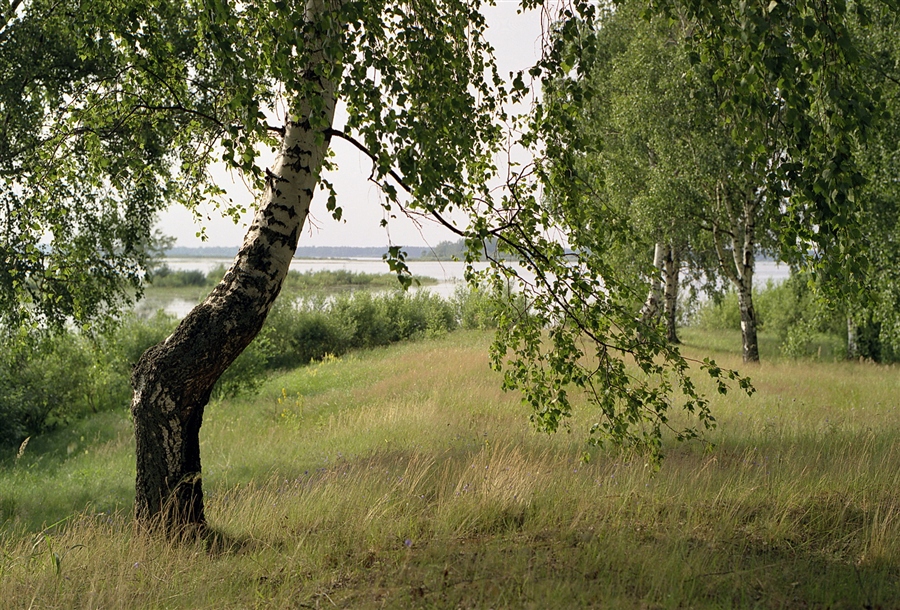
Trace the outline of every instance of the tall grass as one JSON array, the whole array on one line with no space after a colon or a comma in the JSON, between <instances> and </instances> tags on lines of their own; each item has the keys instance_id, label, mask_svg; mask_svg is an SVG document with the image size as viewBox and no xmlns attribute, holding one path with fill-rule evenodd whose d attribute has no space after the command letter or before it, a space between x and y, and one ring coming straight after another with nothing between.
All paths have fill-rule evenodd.
<instances>
[{"instance_id":1,"label":"tall grass","mask_svg":"<svg viewBox=\"0 0 900 610\"><path fill-rule=\"evenodd\" d=\"M76 447L68 453L69 432L34 439L18 459L10 454L0 470L0 495L5 503L0 555L0 606L15 608L430 608L890 608L900 606L900 418L895 401L900 380L892 368L846 363L766 363L749 371L759 392L752 399L735 394L714 399L719 426L710 436L716 447L668 444L662 468L655 473L640 455L613 449L589 449L584 440L591 413L580 412L566 433L548 436L533 432L516 397L499 391L499 378L487 368L487 334L462 332L333 358L274 377L254 396L212 403L201 435L209 520L217 535L207 540L170 544L134 531L129 521L132 450L125 419L98 420L92 433L83 421ZM723 366L739 366L739 355L725 351L716 357ZM702 353L688 344L689 356Z\"/></svg>"}]
</instances>

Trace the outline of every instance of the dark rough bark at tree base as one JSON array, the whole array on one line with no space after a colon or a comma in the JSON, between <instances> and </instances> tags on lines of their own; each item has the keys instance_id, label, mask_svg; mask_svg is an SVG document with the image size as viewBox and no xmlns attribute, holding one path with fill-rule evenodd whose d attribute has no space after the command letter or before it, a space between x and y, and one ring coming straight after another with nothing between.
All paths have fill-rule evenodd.
<instances>
[{"instance_id":1,"label":"dark rough bark at tree base","mask_svg":"<svg viewBox=\"0 0 900 610\"><path fill-rule=\"evenodd\" d=\"M258 303L250 303L245 290L236 289L242 282L233 268L206 301L191 312L167 340L151 348L142 356L132 375L135 392L132 409L135 426L137 465L136 494L136 517L143 522L160 519L166 524L199 524L204 522L199 436L204 410L216 381L259 332L277 291Z\"/></svg>"}]
</instances>

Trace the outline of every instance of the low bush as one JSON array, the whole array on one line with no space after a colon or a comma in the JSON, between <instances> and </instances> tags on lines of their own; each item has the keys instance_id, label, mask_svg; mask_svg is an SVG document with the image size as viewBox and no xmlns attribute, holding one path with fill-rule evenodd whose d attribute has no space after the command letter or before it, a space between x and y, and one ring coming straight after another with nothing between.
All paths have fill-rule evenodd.
<instances>
[{"instance_id":1,"label":"low bush","mask_svg":"<svg viewBox=\"0 0 900 610\"><path fill-rule=\"evenodd\" d=\"M846 322L844 314L826 306L810 285L808 275L795 274L779 284L769 280L764 287L754 289L753 296L759 331L771 332L779 338L783 355L791 357L802 357L817 354L822 345L827 344L829 353L839 353L846 350ZM737 294L731 290L716 299L712 299L698 306L692 324L710 330L741 330L741 320Z\"/></svg>"},{"instance_id":2,"label":"low bush","mask_svg":"<svg viewBox=\"0 0 900 610\"><path fill-rule=\"evenodd\" d=\"M142 353L150 346L163 340L172 330L177 320L161 312L146 320L130 316L114 327L97 332L71 330L65 333L27 340L4 339L0 359L0 444L20 443L25 437L64 425L86 414L115 409L127 409L131 398L130 376L132 368Z\"/></svg>"},{"instance_id":3,"label":"low bush","mask_svg":"<svg viewBox=\"0 0 900 610\"><path fill-rule=\"evenodd\" d=\"M328 297L320 296L296 301L280 300L270 314L262 331L223 375L212 392L217 399L256 390L272 369L298 366L355 349L381 346L410 339L444 334L458 327L486 328L495 323L496 306L485 292L459 289L450 302L425 291L405 292L397 291L375 294L365 290ZM130 315L111 329L100 332L71 331L41 340L8 342L0 346L0 444L13 445L28 437L66 424L86 414L115 409L127 409L131 399L130 373L144 351L170 334L178 321L161 311L148 319Z\"/></svg>"},{"instance_id":4,"label":"low bush","mask_svg":"<svg viewBox=\"0 0 900 610\"><path fill-rule=\"evenodd\" d=\"M162 288L196 286L200 287L208 285L208 276L201 271L197 270L173 270L165 264L154 271L152 275L148 278L148 282L155 287Z\"/></svg>"},{"instance_id":5,"label":"low bush","mask_svg":"<svg viewBox=\"0 0 900 610\"><path fill-rule=\"evenodd\" d=\"M408 293L398 291L374 295L369 292L360 291L327 299L321 297L279 303L269 315L264 333L271 346L271 365L280 368L300 365L323 358L326 354L339 355L353 349L375 347L422 336L429 336L452 331L458 324L453 305L437 296L423 291Z\"/></svg>"},{"instance_id":6,"label":"low bush","mask_svg":"<svg viewBox=\"0 0 900 610\"><path fill-rule=\"evenodd\" d=\"M399 283L396 275L391 273L375 274L341 269L298 272L294 270L289 272L284 285L284 290L308 290L372 288L390 290L398 287ZM435 284L435 279L426 277L417 278L422 285Z\"/></svg>"},{"instance_id":7,"label":"low bush","mask_svg":"<svg viewBox=\"0 0 900 610\"><path fill-rule=\"evenodd\" d=\"M290 270L285 280L283 289L288 291L303 290L321 290L366 288L393 289L399 285L396 275L390 273L376 274L340 269L301 272ZM155 288L213 287L220 281L226 271L225 266L219 265L205 274L199 270L174 270L164 265L154 270L148 278L148 284ZM417 279L423 286L436 283L433 278L423 277Z\"/></svg>"},{"instance_id":8,"label":"low bush","mask_svg":"<svg viewBox=\"0 0 900 610\"><path fill-rule=\"evenodd\" d=\"M460 326L465 329L482 330L496 328L499 311L499 306L497 300L486 288L469 286L460 284L455 291L450 301L454 308L456 317Z\"/></svg>"}]
</instances>

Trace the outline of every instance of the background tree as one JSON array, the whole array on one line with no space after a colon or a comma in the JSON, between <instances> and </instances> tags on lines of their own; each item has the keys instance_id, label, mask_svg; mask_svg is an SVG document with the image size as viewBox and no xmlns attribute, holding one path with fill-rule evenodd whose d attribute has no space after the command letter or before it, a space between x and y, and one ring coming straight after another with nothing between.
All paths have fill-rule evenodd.
<instances>
[{"instance_id":1,"label":"background tree","mask_svg":"<svg viewBox=\"0 0 900 610\"><path fill-rule=\"evenodd\" d=\"M98 88L116 89L128 64L107 36L96 36L82 27L97 15L99 4L63 7L57 2L34 1L5 3L0 22L0 212L0 327L9 333L24 328L59 326L71 319L81 324L92 323L132 301L141 284L142 268L148 261L152 218L169 201L187 194L186 186L171 179L169 142L180 127L180 120L162 126L149 110L135 107L135 112L106 116L96 111L101 98ZM180 44L174 31L169 44ZM120 89L117 94L126 99L128 94Z\"/></svg>"},{"instance_id":2,"label":"background tree","mask_svg":"<svg viewBox=\"0 0 900 610\"><path fill-rule=\"evenodd\" d=\"M647 249L647 241L654 245L654 266L648 273L651 287L641 315L646 320L665 305L668 337L675 339L674 322L679 260L694 262L693 276L704 275L712 286L720 276L730 282L740 296L744 361L758 361L757 324L752 297L755 256L761 242L771 244L767 220L773 206L762 206L766 175L756 165L742 165L739 151L731 140L727 117L718 112L726 93L718 90L709 70L691 65L685 37L691 22L643 18L638 3L621 4L599 21L596 42L599 51L588 60L585 77L561 85L560 94L570 98L576 95L588 100L569 129L560 131L561 136L576 142L559 142L552 151L556 154L568 145L581 148L576 171L557 181L555 187L567 189L572 207L593 209L600 219L612 209L629 220L633 237L632 250ZM584 184L589 180L600 183L576 198L573 183ZM615 241L601 247L614 252ZM635 258L635 252L626 252L622 259ZM570 173L572 164L560 165ZM665 300L660 279L665 279Z\"/></svg>"},{"instance_id":3,"label":"background tree","mask_svg":"<svg viewBox=\"0 0 900 610\"><path fill-rule=\"evenodd\" d=\"M656 74L651 68L662 64L647 60L647 72L631 71L631 78L647 84L626 88L627 108L642 108L632 113L632 121L610 133L632 133L641 146L625 150L624 159L650 168L648 151L654 152L653 163L660 167L658 151L670 151L670 163L661 180L677 181L688 175L687 192L697 193L701 205L692 209L695 217L710 230L722 273L736 286L741 302L745 360L758 360L755 314L751 299L756 244L772 218L778 229L782 255L795 262L814 250L817 268L827 276L845 280L834 284L837 292L852 293L866 275L866 259L860 232L858 196L865 180L855 150L867 138L878 111L871 81L865 82L862 66L867 63L859 54L861 32L867 28L864 8L839 2L749 3L657 3L621 3L607 14L607 22L622 19L647 33L627 39L669 40L660 50L672 59L682 53L676 74L686 74L682 82L691 90L684 95L665 81L671 73ZM628 69L628 53L639 54L653 45L619 44L619 59L609 62L605 74ZM587 34L574 47L589 49L587 55L593 62L595 45L609 44L609 27ZM664 16L655 30L634 20L635 11ZM681 100L682 115L664 110L665 100ZM685 155L668 143L691 142ZM615 112L606 112L597 120L615 123ZM586 80L589 70L574 74L576 80ZM577 147L584 139L580 134L570 144ZM669 135L653 140L653 131ZM604 153L609 158L611 148L607 140ZM680 124L671 116L689 117ZM639 95L642 90L654 92L649 97ZM702 155L703 143L712 144Z\"/></svg>"},{"instance_id":4,"label":"background tree","mask_svg":"<svg viewBox=\"0 0 900 610\"><path fill-rule=\"evenodd\" d=\"M896 12L881 3L863 3L864 10L854 24L864 55L864 77L870 90L879 91L881 104L885 110L883 119L874 124L872 134L858 152L866 183L859 198L859 235L869 267L861 291L845 295L843 306L847 312L848 336L848 356L852 358L863 357L878 361L896 360L900 354L900 295L897 288L900 284L900 249L898 245L900 230L900 119L900 26Z\"/></svg>"}]
</instances>

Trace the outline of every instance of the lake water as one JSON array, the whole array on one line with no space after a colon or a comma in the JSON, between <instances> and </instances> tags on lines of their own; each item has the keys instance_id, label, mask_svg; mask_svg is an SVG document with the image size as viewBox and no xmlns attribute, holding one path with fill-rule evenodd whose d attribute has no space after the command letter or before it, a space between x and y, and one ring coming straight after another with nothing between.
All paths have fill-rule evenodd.
<instances>
[{"instance_id":1,"label":"lake water","mask_svg":"<svg viewBox=\"0 0 900 610\"><path fill-rule=\"evenodd\" d=\"M407 264L413 276L434 278L438 281L437 285L428 287L428 289L443 296L451 294L456 283L464 280L465 263L454 261L408 261ZM380 258L355 258L353 259L294 259L290 267L292 271L307 272L345 270L359 273L382 274L390 272L387 264ZM199 270L206 273L220 266L227 268L231 265L233 259L215 258L169 258L164 261L172 270ZM487 268L488 262L475 263L475 268L481 270Z\"/></svg>"},{"instance_id":2,"label":"lake water","mask_svg":"<svg viewBox=\"0 0 900 610\"><path fill-rule=\"evenodd\" d=\"M465 263L456 261L408 261L407 264L413 276L430 277L438 280L437 284L416 288L430 292L445 298L451 297L458 285L464 281ZM389 268L383 260L378 258L356 258L352 259L294 259L291 264L291 270L301 272L331 270L342 270L375 274L389 273ZM163 262L174 270L199 270L206 273L218 267L229 267L234 259L218 258L195 258L168 258ZM779 283L790 276L790 269L785 265L771 261L757 261L755 281L762 287L769 279ZM179 317L186 315L195 304L183 299L174 299L163 306L166 312ZM475 263L475 269L482 270L488 267L488 262ZM530 274L525 273L526 277L533 278Z\"/></svg>"},{"instance_id":3,"label":"lake water","mask_svg":"<svg viewBox=\"0 0 900 610\"><path fill-rule=\"evenodd\" d=\"M429 277L437 280L437 284L412 288L412 290L425 290L446 299L453 295L458 285L464 282L465 263L454 261L408 261L407 264L414 277ZM388 266L381 258L355 258L351 259L294 259L291 264L291 271L306 272L345 270L359 273L382 274L391 272ZM218 258L194 258L166 258L164 263L174 270L197 270L207 273L218 267L228 268L234 259ZM184 299L174 299L164 304L163 308L166 312L179 317L186 315L195 304ZM143 314L149 313L161 304L154 304L150 306L138 307L138 311ZM479 262L474 264L475 269L482 270L488 267L488 262Z\"/></svg>"}]
</instances>

